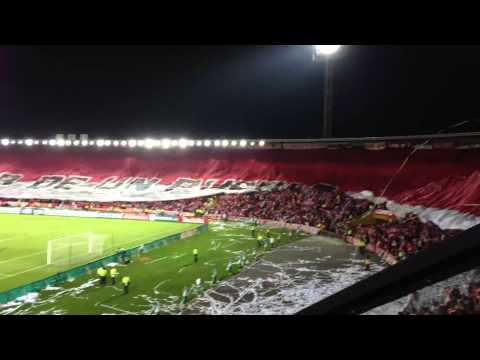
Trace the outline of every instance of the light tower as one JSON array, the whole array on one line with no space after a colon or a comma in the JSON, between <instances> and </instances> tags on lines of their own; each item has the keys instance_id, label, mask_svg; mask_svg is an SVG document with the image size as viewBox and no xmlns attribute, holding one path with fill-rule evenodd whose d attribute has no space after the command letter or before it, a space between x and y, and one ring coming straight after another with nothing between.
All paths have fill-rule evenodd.
<instances>
[{"instance_id":1,"label":"light tower","mask_svg":"<svg viewBox=\"0 0 480 360\"><path fill-rule=\"evenodd\" d=\"M339 51L342 45L313 45L314 53L314 61L318 61L319 58L325 58L325 68L324 91L324 108L323 131L323 138L331 138L333 134L332 120L332 116L333 80L333 63L330 61L332 56Z\"/></svg>"}]
</instances>

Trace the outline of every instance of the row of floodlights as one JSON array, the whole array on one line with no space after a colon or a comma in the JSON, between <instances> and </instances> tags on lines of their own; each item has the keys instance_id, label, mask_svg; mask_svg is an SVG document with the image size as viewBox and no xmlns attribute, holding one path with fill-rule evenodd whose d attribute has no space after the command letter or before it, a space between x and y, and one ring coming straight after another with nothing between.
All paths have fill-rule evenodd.
<instances>
[{"instance_id":1,"label":"row of floodlights","mask_svg":"<svg viewBox=\"0 0 480 360\"><path fill-rule=\"evenodd\" d=\"M263 148L266 144L264 140L257 141L237 140L193 140L183 139L175 140L169 139L157 140L153 139L137 140L133 139L127 140L107 140L103 139L93 140L66 140L60 139L40 140L28 139L22 140L2 139L0 142L2 146L17 145L33 146L37 145L63 147L67 146L82 147L92 146L101 147L123 147L134 148L138 147L147 149L160 148L164 149L177 148L185 149L190 147L221 147L225 148L230 147L238 147L243 148L259 146Z\"/></svg>"}]
</instances>

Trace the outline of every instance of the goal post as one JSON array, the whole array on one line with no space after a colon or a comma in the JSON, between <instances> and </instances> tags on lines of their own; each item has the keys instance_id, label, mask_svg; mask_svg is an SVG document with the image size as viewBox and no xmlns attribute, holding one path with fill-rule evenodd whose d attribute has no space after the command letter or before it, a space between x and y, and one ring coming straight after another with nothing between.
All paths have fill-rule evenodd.
<instances>
[{"instance_id":1,"label":"goal post","mask_svg":"<svg viewBox=\"0 0 480 360\"><path fill-rule=\"evenodd\" d=\"M72 235L48 241L47 248L47 265L64 264L74 264L80 262L91 260L103 254L105 241L110 237L108 235L98 234L91 232Z\"/></svg>"}]
</instances>

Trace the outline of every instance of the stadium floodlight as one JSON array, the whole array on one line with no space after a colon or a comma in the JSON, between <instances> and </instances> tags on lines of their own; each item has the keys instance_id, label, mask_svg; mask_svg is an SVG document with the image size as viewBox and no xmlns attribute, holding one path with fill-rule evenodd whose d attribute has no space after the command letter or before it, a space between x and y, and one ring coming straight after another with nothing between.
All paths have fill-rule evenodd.
<instances>
[{"instance_id":1,"label":"stadium floodlight","mask_svg":"<svg viewBox=\"0 0 480 360\"><path fill-rule=\"evenodd\" d=\"M131 148L135 148L137 145L137 141L133 139L132 139L128 141L128 146Z\"/></svg>"},{"instance_id":2,"label":"stadium floodlight","mask_svg":"<svg viewBox=\"0 0 480 360\"><path fill-rule=\"evenodd\" d=\"M223 140L222 143L222 147L224 147L224 148L229 146L229 141L227 140Z\"/></svg>"},{"instance_id":3,"label":"stadium floodlight","mask_svg":"<svg viewBox=\"0 0 480 360\"><path fill-rule=\"evenodd\" d=\"M13 145L17 144L16 143L16 141L14 140L10 140L10 144Z\"/></svg>"},{"instance_id":4,"label":"stadium floodlight","mask_svg":"<svg viewBox=\"0 0 480 360\"><path fill-rule=\"evenodd\" d=\"M321 57L325 58L324 94L323 115L323 138L329 138L333 137L332 113L333 113L333 83L334 79L333 74L333 64L330 60L333 54L339 51L342 45L313 45L314 51L314 61Z\"/></svg>"},{"instance_id":5,"label":"stadium floodlight","mask_svg":"<svg viewBox=\"0 0 480 360\"><path fill-rule=\"evenodd\" d=\"M40 143L40 141L38 140L34 140L34 145L39 145Z\"/></svg>"},{"instance_id":6,"label":"stadium floodlight","mask_svg":"<svg viewBox=\"0 0 480 360\"><path fill-rule=\"evenodd\" d=\"M89 141L89 145L92 146L96 145L95 144L95 142L93 141Z\"/></svg>"},{"instance_id":7,"label":"stadium floodlight","mask_svg":"<svg viewBox=\"0 0 480 360\"><path fill-rule=\"evenodd\" d=\"M332 55L335 53L340 49L342 45L314 45L314 49L317 56L327 56Z\"/></svg>"},{"instance_id":8,"label":"stadium floodlight","mask_svg":"<svg viewBox=\"0 0 480 360\"><path fill-rule=\"evenodd\" d=\"M122 147L126 147L128 144L129 143L125 140L122 140L120 143L120 144Z\"/></svg>"},{"instance_id":9,"label":"stadium floodlight","mask_svg":"<svg viewBox=\"0 0 480 360\"><path fill-rule=\"evenodd\" d=\"M182 138L182 140L181 138L178 142L179 146L181 149L185 149L188 145L188 140Z\"/></svg>"},{"instance_id":10,"label":"stadium floodlight","mask_svg":"<svg viewBox=\"0 0 480 360\"><path fill-rule=\"evenodd\" d=\"M112 142L111 140L105 140L104 146L105 145L107 147L111 146Z\"/></svg>"},{"instance_id":11,"label":"stadium floodlight","mask_svg":"<svg viewBox=\"0 0 480 360\"><path fill-rule=\"evenodd\" d=\"M71 146L72 145L72 141L70 140L66 140L65 143L66 146Z\"/></svg>"},{"instance_id":12,"label":"stadium floodlight","mask_svg":"<svg viewBox=\"0 0 480 360\"><path fill-rule=\"evenodd\" d=\"M112 144L113 144L114 147L118 147L119 145L120 144L118 140L114 140Z\"/></svg>"},{"instance_id":13,"label":"stadium floodlight","mask_svg":"<svg viewBox=\"0 0 480 360\"><path fill-rule=\"evenodd\" d=\"M42 140L42 145L48 145L48 140Z\"/></svg>"},{"instance_id":14,"label":"stadium floodlight","mask_svg":"<svg viewBox=\"0 0 480 360\"><path fill-rule=\"evenodd\" d=\"M163 149L169 149L171 146L171 140L166 138L161 141L161 145Z\"/></svg>"},{"instance_id":15,"label":"stadium floodlight","mask_svg":"<svg viewBox=\"0 0 480 360\"><path fill-rule=\"evenodd\" d=\"M78 140L74 140L73 142L73 146L79 146L80 145L80 141Z\"/></svg>"},{"instance_id":16,"label":"stadium floodlight","mask_svg":"<svg viewBox=\"0 0 480 360\"><path fill-rule=\"evenodd\" d=\"M179 141L177 140L172 140L171 142L171 146L173 147L177 147L179 145Z\"/></svg>"},{"instance_id":17,"label":"stadium floodlight","mask_svg":"<svg viewBox=\"0 0 480 360\"><path fill-rule=\"evenodd\" d=\"M251 147L255 146L255 142L253 141L251 141L250 144L250 146L253 146Z\"/></svg>"},{"instance_id":18,"label":"stadium floodlight","mask_svg":"<svg viewBox=\"0 0 480 360\"><path fill-rule=\"evenodd\" d=\"M146 139L145 142L145 148L149 149L153 149L151 148L155 147L156 142L152 139Z\"/></svg>"},{"instance_id":19,"label":"stadium floodlight","mask_svg":"<svg viewBox=\"0 0 480 360\"><path fill-rule=\"evenodd\" d=\"M189 140L188 142L188 146L193 147L195 146L195 141L193 140Z\"/></svg>"},{"instance_id":20,"label":"stadium floodlight","mask_svg":"<svg viewBox=\"0 0 480 360\"><path fill-rule=\"evenodd\" d=\"M196 146L198 147L202 146L202 141L198 140L196 142Z\"/></svg>"},{"instance_id":21,"label":"stadium floodlight","mask_svg":"<svg viewBox=\"0 0 480 360\"><path fill-rule=\"evenodd\" d=\"M205 148L206 147L210 147L211 145L211 141L209 140L205 140L204 143Z\"/></svg>"},{"instance_id":22,"label":"stadium floodlight","mask_svg":"<svg viewBox=\"0 0 480 360\"><path fill-rule=\"evenodd\" d=\"M61 139L58 139L57 142L57 146L61 147L65 146L65 140Z\"/></svg>"},{"instance_id":23,"label":"stadium floodlight","mask_svg":"<svg viewBox=\"0 0 480 360\"><path fill-rule=\"evenodd\" d=\"M56 142L57 143L55 139L51 139L50 141L49 139L49 145L52 146L56 146Z\"/></svg>"},{"instance_id":24,"label":"stadium floodlight","mask_svg":"<svg viewBox=\"0 0 480 360\"><path fill-rule=\"evenodd\" d=\"M10 144L10 140L8 139L3 139L2 138L1 143L3 146L8 146Z\"/></svg>"},{"instance_id":25,"label":"stadium floodlight","mask_svg":"<svg viewBox=\"0 0 480 360\"><path fill-rule=\"evenodd\" d=\"M265 145L265 141L263 140L262 140L259 142L259 146L262 147L266 146Z\"/></svg>"},{"instance_id":26,"label":"stadium floodlight","mask_svg":"<svg viewBox=\"0 0 480 360\"><path fill-rule=\"evenodd\" d=\"M100 139L96 141L97 148L98 147L103 147L105 145L105 141L102 139Z\"/></svg>"},{"instance_id":27,"label":"stadium floodlight","mask_svg":"<svg viewBox=\"0 0 480 360\"><path fill-rule=\"evenodd\" d=\"M146 146L145 145L145 141L143 140L138 140L137 142L137 146L142 147Z\"/></svg>"},{"instance_id":28,"label":"stadium floodlight","mask_svg":"<svg viewBox=\"0 0 480 360\"><path fill-rule=\"evenodd\" d=\"M219 140L215 140L214 143L215 148L216 147L220 147L221 145L221 141Z\"/></svg>"},{"instance_id":29,"label":"stadium floodlight","mask_svg":"<svg viewBox=\"0 0 480 360\"><path fill-rule=\"evenodd\" d=\"M232 140L234 141L231 141L231 146L236 147L238 143L236 140Z\"/></svg>"},{"instance_id":30,"label":"stadium floodlight","mask_svg":"<svg viewBox=\"0 0 480 360\"><path fill-rule=\"evenodd\" d=\"M240 143L241 148L242 147L246 147L247 145L247 141L245 140L241 140Z\"/></svg>"},{"instance_id":31,"label":"stadium floodlight","mask_svg":"<svg viewBox=\"0 0 480 360\"><path fill-rule=\"evenodd\" d=\"M23 145L23 140L19 140L18 143L19 145Z\"/></svg>"},{"instance_id":32,"label":"stadium floodlight","mask_svg":"<svg viewBox=\"0 0 480 360\"><path fill-rule=\"evenodd\" d=\"M85 147L86 145L87 147L89 143L88 140L82 140L81 143L81 145Z\"/></svg>"}]
</instances>

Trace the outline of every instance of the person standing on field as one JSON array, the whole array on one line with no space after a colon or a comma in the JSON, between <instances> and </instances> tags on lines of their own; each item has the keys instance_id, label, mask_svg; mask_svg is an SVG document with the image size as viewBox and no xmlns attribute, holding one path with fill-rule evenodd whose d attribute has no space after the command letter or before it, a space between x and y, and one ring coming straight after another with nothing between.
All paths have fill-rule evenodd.
<instances>
[{"instance_id":1,"label":"person standing on field","mask_svg":"<svg viewBox=\"0 0 480 360\"><path fill-rule=\"evenodd\" d=\"M97 275L98 275L100 280L100 284L103 286L106 285L107 281L107 276L108 272L107 270L103 268L103 266L97 270Z\"/></svg>"},{"instance_id":2,"label":"person standing on field","mask_svg":"<svg viewBox=\"0 0 480 360\"><path fill-rule=\"evenodd\" d=\"M194 263L197 263L198 261L198 249L194 249L193 252L194 259Z\"/></svg>"},{"instance_id":3,"label":"person standing on field","mask_svg":"<svg viewBox=\"0 0 480 360\"><path fill-rule=\"evenodd\" d=\"M130 277L126 276L125 275L122 279L122 283L124 288L124 293L125 295L128 294L130 284L131 280Z\"/></svg>"},{"instance_id":4,"label":"person standing on field","mask_svg":"<svg viewBox=\"0 0 480 360\"><path fill-rule=\"evenodd\" d=\"M112 269L110 271L110 276L112 281L112 285L116 285L116 278L118 277L119 273L117 269L115 268L117 267L112 267Z\"/></svg>"}]
</instances>

